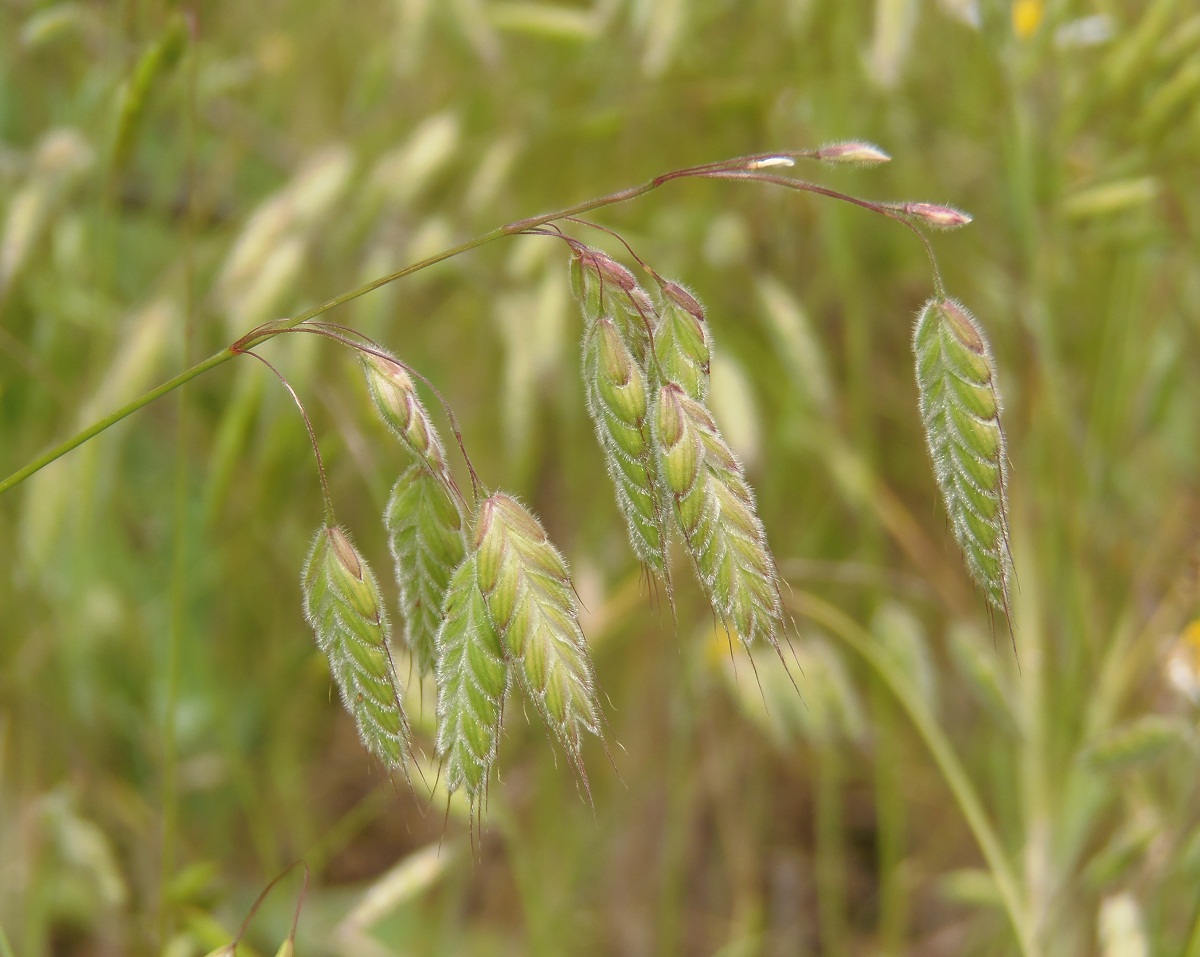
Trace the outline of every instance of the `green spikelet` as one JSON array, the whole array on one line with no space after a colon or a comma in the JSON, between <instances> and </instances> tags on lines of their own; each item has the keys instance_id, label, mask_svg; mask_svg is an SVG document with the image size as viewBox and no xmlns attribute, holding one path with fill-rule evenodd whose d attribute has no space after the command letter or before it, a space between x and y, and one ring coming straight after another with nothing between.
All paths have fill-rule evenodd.
<instances>
[{"instance_id":1,"label":"green spikelet","mask_svg":"<svg viewBox=\"0 0 1200 957\"><path fill-rule=\"evenodd\" d=\"M782 622L778 572L757 513L753 491L746 482L739 462L723 439L707 409L675 383L666 383L659 389L654 412L654 434L661 458L660 471L686 546L712 607L724 624L748 646L759 637L776 647Z\"/></svg>"},{"instance_id":2,"label":"green spikelet","mask_svg":"<svg viewBox=\"0 0 1200 957\"><path fill-rule=\"evenodd\" d=\"M402 365L391 357L363 352L362 361L370 392L378 412L385 423L407 447L435 473L443 473L446 469L445 453L441 441L417 392L411 377Z\"/></svg>"},{"instance_id":3,"label":"green spikelet","mask_svg":"<svg viewBox=\"0 0 1200 957\"><path fill-rule=\"evenodd\" d=\"M457 567L446 591L442 621L437 636L437 657L436 680L438 692L436 748L445 765L447 791L464 790L475 808L486 789L489 772L497 752L503 702L508 686L509 674L500 637L493 625L477 580L477 560L472 554Z\"/></svg>"},{"instance_id":4,"label":"green spikelet","mask_svg":"<svg viewBox=\"0 0 1200 957\"><path fill-rule=\"evenodd\" d=\"M963 552L968 569L994 608L1008 612L1011 568L1008 545L1005 442L999 419L1000 405L993 357L979 325L964 307L951 299L932 299L918 316L913 340L921 417L936 477L955 536Z\"/></svg>"},{"instance_id":5,"label":"green spikelet","mask_svg":"<svg viewBox=\"0 0 1200 957\"><path fill-rule=\"evenodd\" d=\"M478 585L520 683L567 754L572 764L582 773L581 738L584 731L599 734L599 713L591 664L578 618L578 606L563 557L551 544L538 520L511 497L497 492L482 503L476 523L475 541Z\"/></svg>"},{"instance_id":6,"label":"green spikelet","mask_svg":"<svg viewBox=\"0 0 1200 957\"><path fill-rule=\"evenodd\" d=\"M648 383L645 374L612 321L606 317L599 317L588 325L583 342L583 374L587 405L616 493L617 502L626 520L631 546L641 562L658 573L666 575L665 546L665 514L659 489L657 459L651 439L648 417Z\"/></svg>"},{"instance_id":7,"label":"green spikelet","mask_svg":"<svg viewBox=\"0 0 1200 957\"><path fill-rule=\"evenodd\" d=\"M649 355L650 331L655 320L655 309L650 297L626 268L598 250L587 247L578 247L570 265L571 286L581 306L586 323L590 324L603 316L609 317L615 324L639 363L645 369Z\"/></svg>"},{"instance_id":8,"label":"green spikelet","mask_svg":"<svg viewBox=\"0 0 1200 957\"><path fill-rule=\"evenodd\" d=\"M710 376L711 340L702 308L696 299L678 284L658 278L661 292L660 308L653 329L654 352L657 361L656 372L665 381L673 382L680 386L686 395L699 402L703 402L707 394Z\"/></svg>"},{"instance_id":9,"label":"green spikelet","mask_svg":"<svg viewBox=\"0 0 1200 957\"><path fill-rule=\"evenodd\" d=\"M341 527L325 526L319 530L305 564L302 580L305 614L316 635L318 647L326 655L346 709L355 718L362 743L390 767L405 767L409 753L408 722L402 706L400 688L387 642L390 630L374 575Z\"/></svg>"},{"instance_id":10,"label":"green spikelet","mask_svg":"<svg viewBox=\"0 0 1200 957\"><path fill-rule=\"evenodd\" d=\"M463 515L444 477L435 475L421 463L416 463L403 473L393 489L384 514L405 626L405 640L423 677L435 668L437 656L435 641L447 586L454 571L463 560L466 550Z\"/></svg>"}]
</instances>

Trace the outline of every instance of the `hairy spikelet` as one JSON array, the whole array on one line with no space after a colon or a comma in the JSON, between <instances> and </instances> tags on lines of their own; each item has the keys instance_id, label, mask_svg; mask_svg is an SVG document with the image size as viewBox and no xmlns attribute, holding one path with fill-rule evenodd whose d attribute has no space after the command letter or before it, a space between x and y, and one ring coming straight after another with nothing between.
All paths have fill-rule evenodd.
<instances>
[{"instance_id":1,"label":"hairy spikelet","mask_svg":"<svg viewBox=\"0 0 1200 957\"><path fill-rule=\"evenodd\" d=\"M474 808L486 789L488 776L497 752L503 703L510 678L501 640L492 622L478 584L476 556L470 554L456 569L447 587L437 639L437 752L445 763L446 785L449 792L463 788Z\"/></svg>"},{"instance_id":2,"label":"hairy spikelet","mask_svg":"<svg viewBox=\"0 0 1200 957\"><path fill-rule=\"evenodd\" d=\"M666 544L665 515L658 477L658 464L648 421L649 402L647 377L611 319L602 316L589 323L583 342L583 374L587 404L615 491L618 504L626 520L631 546L641 562L660 574L666 574L665 548Z\"/></svg>"},{"instance_id":3,"label":"hairy spikelet","mask_svg":"<svg viewBox=\"0 0 1200 957\"><path fill-rule=\"evenodd\" d=\"M606 315L612 320L631 349L639 365L646 367L650 352L650 335L655 319L655 308L650 297L626 268L600 251L587 247L579 247L571 261L570 274L572 288L581 306L585 320L589 324Z\"/></svg>"},{"instance_id":4,"label":"hairy spikelet","mask_svg":"<svg viewBox=\"0 0 1200 957\"><path fill-rule=\"evenodd\" d=\"M581 740L584 730L598 735L600 719L591 663L578 619L578 605L563 558L548 539L539 521L513 498L498 492L482 503L476 523L475 541L478 585L516 676L575 767L582 772Z\"/></svg>"},{"instance_id":5,"label":"hairy spikelet","mask_svg":"<svg viewBox=\"0 0 1200 957\"><path fill-rule=\"evenodd\" d=\"M707 395L710 374L711 340L702 308L696 299L683 287L673 282L658 278L661 294L657 318L653 328L653 343L656 362L653 370L662 380L676 383L692 399L702 403Z\"/></svg>"},{"instance_id":6,"label":"hairy spikelet","mask_svg":"<svg viewBox=\"0 0 1200 957\"><path fill-rule=\"evenodd\" d=\"M462 562L466 552L464 521L458 503L443 476L436 475L421 463L416 463L404 472L394 486L384 514L405 626L405 640L423 676L434 669L437 657L435 637L439 627L446 588L454 571Z\"/></svg>"},{"instance_id":7,"label":"hairy spikelet","mask_svg":"<svg viewBox=\"0 0 1200 957\"><path fill-rule=\"evenodd\" d=\"M1011 565L1008 544L1006 489L1006 454L993 357L978 323L962 305L950 299L932 299L918 316L913 340L921 417L935 473L955 535L969 570L993 607L1008 612Z\"/></svg>"},{"instance_id":8,"label":"hairy spikelet","mask_svg":"<svg viewBox=\"0 0 1200 957\"><path fill-rule=\"evenodd\" d=\"M409 449L435 473L444 473L446 469L444 448L424 406L418 395L411 377L403 366L391 357L363 352L362 361L372 399L383 421Z\"/></svg>"},{"instance_id":9,"label":"hairy spikelet","mask_svg":"<svg viewBox=\"0 0 1200 957\"><path fill-rule=\"evenodd\" d=\"M401 701L401 693L388 644L390 630L374 575L341 527L325 526L319 530L305 564L302 580L305 614L316 635L317 645L326 656L346 709L355 719L363 744L389 767L404 767L409 754L408 725Z\"/></svg>"},{"instance_id":10,"label":"hairy spikelet","mask_svg":"<svg viewBox=\"0 0 1200 957\"><path fill-rule=\"evenodd\" d=\"M718 617L748 645L760 637L776 647L782 620L778 573L757 513L753 491L747 483L740 464L726 443L707 409L675 383L668 382L658 390L653 417L654 436L661 457L660 472L672 505L673 513L700 580Z\"/></svg>"}]
</instances>

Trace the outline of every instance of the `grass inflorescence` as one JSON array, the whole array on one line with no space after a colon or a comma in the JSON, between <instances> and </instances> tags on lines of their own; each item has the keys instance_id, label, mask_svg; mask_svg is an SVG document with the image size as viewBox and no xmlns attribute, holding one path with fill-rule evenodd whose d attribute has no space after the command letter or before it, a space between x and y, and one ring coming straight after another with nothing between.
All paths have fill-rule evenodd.
<instances>
[{"instance_id":1,"label":"grass inflorescence","mask_svg":"<svg viewBox=\"0 0 1200 957\"><path fill-rule=\"evenodd\" d=\"M1007 459L1004 435L1000 423L1000 405L994 360L978 321L955 300L938 297L929 301L919 314L913 337L921 418L936 477L954 533L972 576L994 608L1007 614L1010 607L1010 581L1012 573L1007 518Z\"/></svg>"},{"instance_id":2,"label":"grass inflorescence","mask_svg":"<svg viewBox=\"0 0 1200 957\"><path fill-rule=\"evenodd\" d=\"M374 575L342 527L326 525L318 531L306 562L302 579L305 614L314 630L318 646L326 656L346 708L355 719L363 744L390 768L405 767L409 752L409 731L391 651L389 647L390 627Z\"/></svg>"},{"instance_id":3,"label":"grass inflorescence","mask_svg":"<svg viewBox=\"0 0 1200 957\"><path fill-rule=\"evenodd\" d=\"M581 370L586 403L635 557L650 575L662 578L674 607L669 542L677 535L717 620L731 637L749 646L765 643L782 656L781 580L750 483L708 404L713 342L705 311L696 295L646 264L610 229L637 264L637 271L567 235L560 224L595 226L577 217L584 211L623 202L678 179L707 178L778 186L844 201L900 223L922 239L940 296L923 311L915 336L922 412L937 476L969 568L992 604L1007 611L1009 579L1004 454L994 367L981 333L965 309L945 298L931 248L920 227L951 228L970 222L966 213L933 204L872 202L780 173L802 159L871 166L888 158L869 143L842 143L811 150L760 154L672 171L644 184L564 210L507 225L338 297L292 319L272 320L252 329L221 353L182 374L6 480L6 488L153 398L234 356L249 352L282 332L309 332L357 350L375 412L411 458L395 482L382 516L394 564L404 636L419 678L432 674L437 692L436 752L444 764L447 791L463 790L474 810L481 809L497 753L506 697L515 684L528 698L586 785L582 754L584 736L601 732L602 719L592 663L580 623L579 604L565 561L534 514L510 494L485 490L468 458L472 497L468 502L454 480L443 443L417 388L421 374L359 332L318 319L324 312L387 283L501 237L518 234L554 235L570 247L570 284L584 317ZM376 580L344 529L337 524L312 423L304 413L322 481L327 517L306 562L303 579L305 612L365 745L390 768L405 767L411 750L401 688L388 644L391 629ZM462 435L450 407L436 390L464 456Z\"/></svg>"}]
</instances>

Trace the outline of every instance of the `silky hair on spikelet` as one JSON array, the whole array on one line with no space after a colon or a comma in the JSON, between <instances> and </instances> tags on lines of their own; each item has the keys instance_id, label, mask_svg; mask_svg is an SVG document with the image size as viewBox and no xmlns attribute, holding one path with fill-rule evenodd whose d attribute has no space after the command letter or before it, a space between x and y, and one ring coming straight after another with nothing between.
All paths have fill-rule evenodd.
<instances>
[{"instance_id":1,"label":"silky hair on spikelet","mask_svg":"<svg viewBox=\"0 0 1200 957\"><path fill-rule=\"evenodd\" d=\"M666 577L666 518L658 472L658 459L652 441L649 419L649 380L615 323L605 315L587 324L583 341L583 377L587 408L615 490L618 505L625 519L630 544L638 558L646 567Z\"/></svg>"},{"instance_id":2,"label":"silky hair on spikelet","mask_svg":"<svg viewBox=\"0 0 1200 957\"><path fill-rule=\"evenodd\" d=\"M421 677L433 671L437 661L436 635L441 624L443 602L453 571L464 561L467 545L464 519L457 494L452 493L445 474L435 474L421 461L410 466L395 483L384 512L384 522L392 555L404 627L405 643L413 655Z\"/></svg>"},{"instance_id":3,"label":"silky hair on spikelet","mask_svg":"<svg viewBox=\"0 0 1200 957\"><path fill-rule=\"evenodd\" d=\"M475 526L474 544L478 586L516 678L580 775L584 774L581 751L583 733L600 734L600 716L591 661L579 620L579 607L563 556L550 542L540 522L513 497L498 492L481 503Z\"/></svg>"},{"instance_id":4,"label":"silky hair on spikelet","mask_svg":"<svg viewBox=\"0 0 1200 957\"><path fill-rule=\"evenodd\" d=\"M1008 531L1006 442L1000 421L1001 406L993 356L978 321L959 303L947 298L933 298L921 309L915 326L913 341L921 418L938 485L955 535L971 574L993 607L1008 614L1012 570Z\"/></svg>"},{"instance_id":5,"label":"silky hair on spikelet","mask_svg":"<svg viewBox=\"0 0 1200 957\"><path fill-rule=\"evenodd\" d=\"M677 524L701 584L719 620L747 646L759 638L778 649L778 636L783 624L778 571L757 512L753 491L745 479L742 466L719 432L710 412L676 383L668 382L658 390L653 419L654 437L660 456L660 471Z\"/></svg>"},{"instance_id":6,"label":"silky hair on spikelet","mask_svg":"<svg viewBox=\"0 0 1200 957\"><path fill-rule=\"evenodd\" d=\"M389 354L372 351L363 351L361 358L371 397L382 420L403 444L435 474L448 474L444 449L439 436L405 366Z\"/></svg>"},{"instance_id":7,"label":"silky hair on spikelet","mask_svg":"<svg viewBox=\"0 0 1200 957\"><path fill-rule=\"evenodd\" d=\"M325 655L347 711L354 717L363 745L391 768L406 767L410 751L408 721L403 709L401 692L388 642L390 629L374 574L341 527L326 524L317 533L304 567L302 582L305 615L315 633L318 646Z\"/></svg>"},{"instance_id":8,"label":"silky hair on spikelet","mask_svg":"<svg viewBox=\"0 0 1200 957\"><path fill-rule=\"evenodd\" d=\"M662 382L674 382L692 399L703 403L707 396L710 378L712 342L702 307L697 299L682 285L656 276L660 291L657 315L653 328L653 346L655 361L651 371Z\"/></svg>"},{"instance_id":9,"label":"silky hair on spikelet","mask_svg":"<svg viewBox=\"0 0 1200 957\"><path fill-rule=\"evenodd\" d=\"M437 725L436 750L444 765L447 792L464 790L473 809L477 809L486 791L489 775L497 754L503 707L511 676L499 633L494 626L478 582L478 562L472 553L456 569L446 590L436 644Z\"/></svg>"}]
</instances>

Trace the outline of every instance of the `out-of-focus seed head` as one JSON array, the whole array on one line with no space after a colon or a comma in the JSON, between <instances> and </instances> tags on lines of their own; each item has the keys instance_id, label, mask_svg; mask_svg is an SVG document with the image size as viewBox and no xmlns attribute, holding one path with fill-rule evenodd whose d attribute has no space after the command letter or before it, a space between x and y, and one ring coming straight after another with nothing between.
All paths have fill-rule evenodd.
<instances>
[{"instance_id":1,"label":"out-of-focus seed head","mask_svg":"<svg viewBox=\"0 0 1200 957\"><path fill-rule=\"evenodd\" d=\"M901 215L911 219L915 219L935 229L946 230L959 228L972 222L973 217L964 211L948 206L923 202L907 202L909 203L892 204L888 207Z\"/></svg>"},{"instance_id":2,"label":"out-of-focus seed head","mask_svg":"<svg viewBox=\"0 0 1200 957\"><path fill-rule=\"evenodd\" d=\"M841 165L875 166L891 161L890 155L875 145L865 141L850 141L822 146L815 152L815 158L827 163Z\"/></svg>"}]
</instances>

